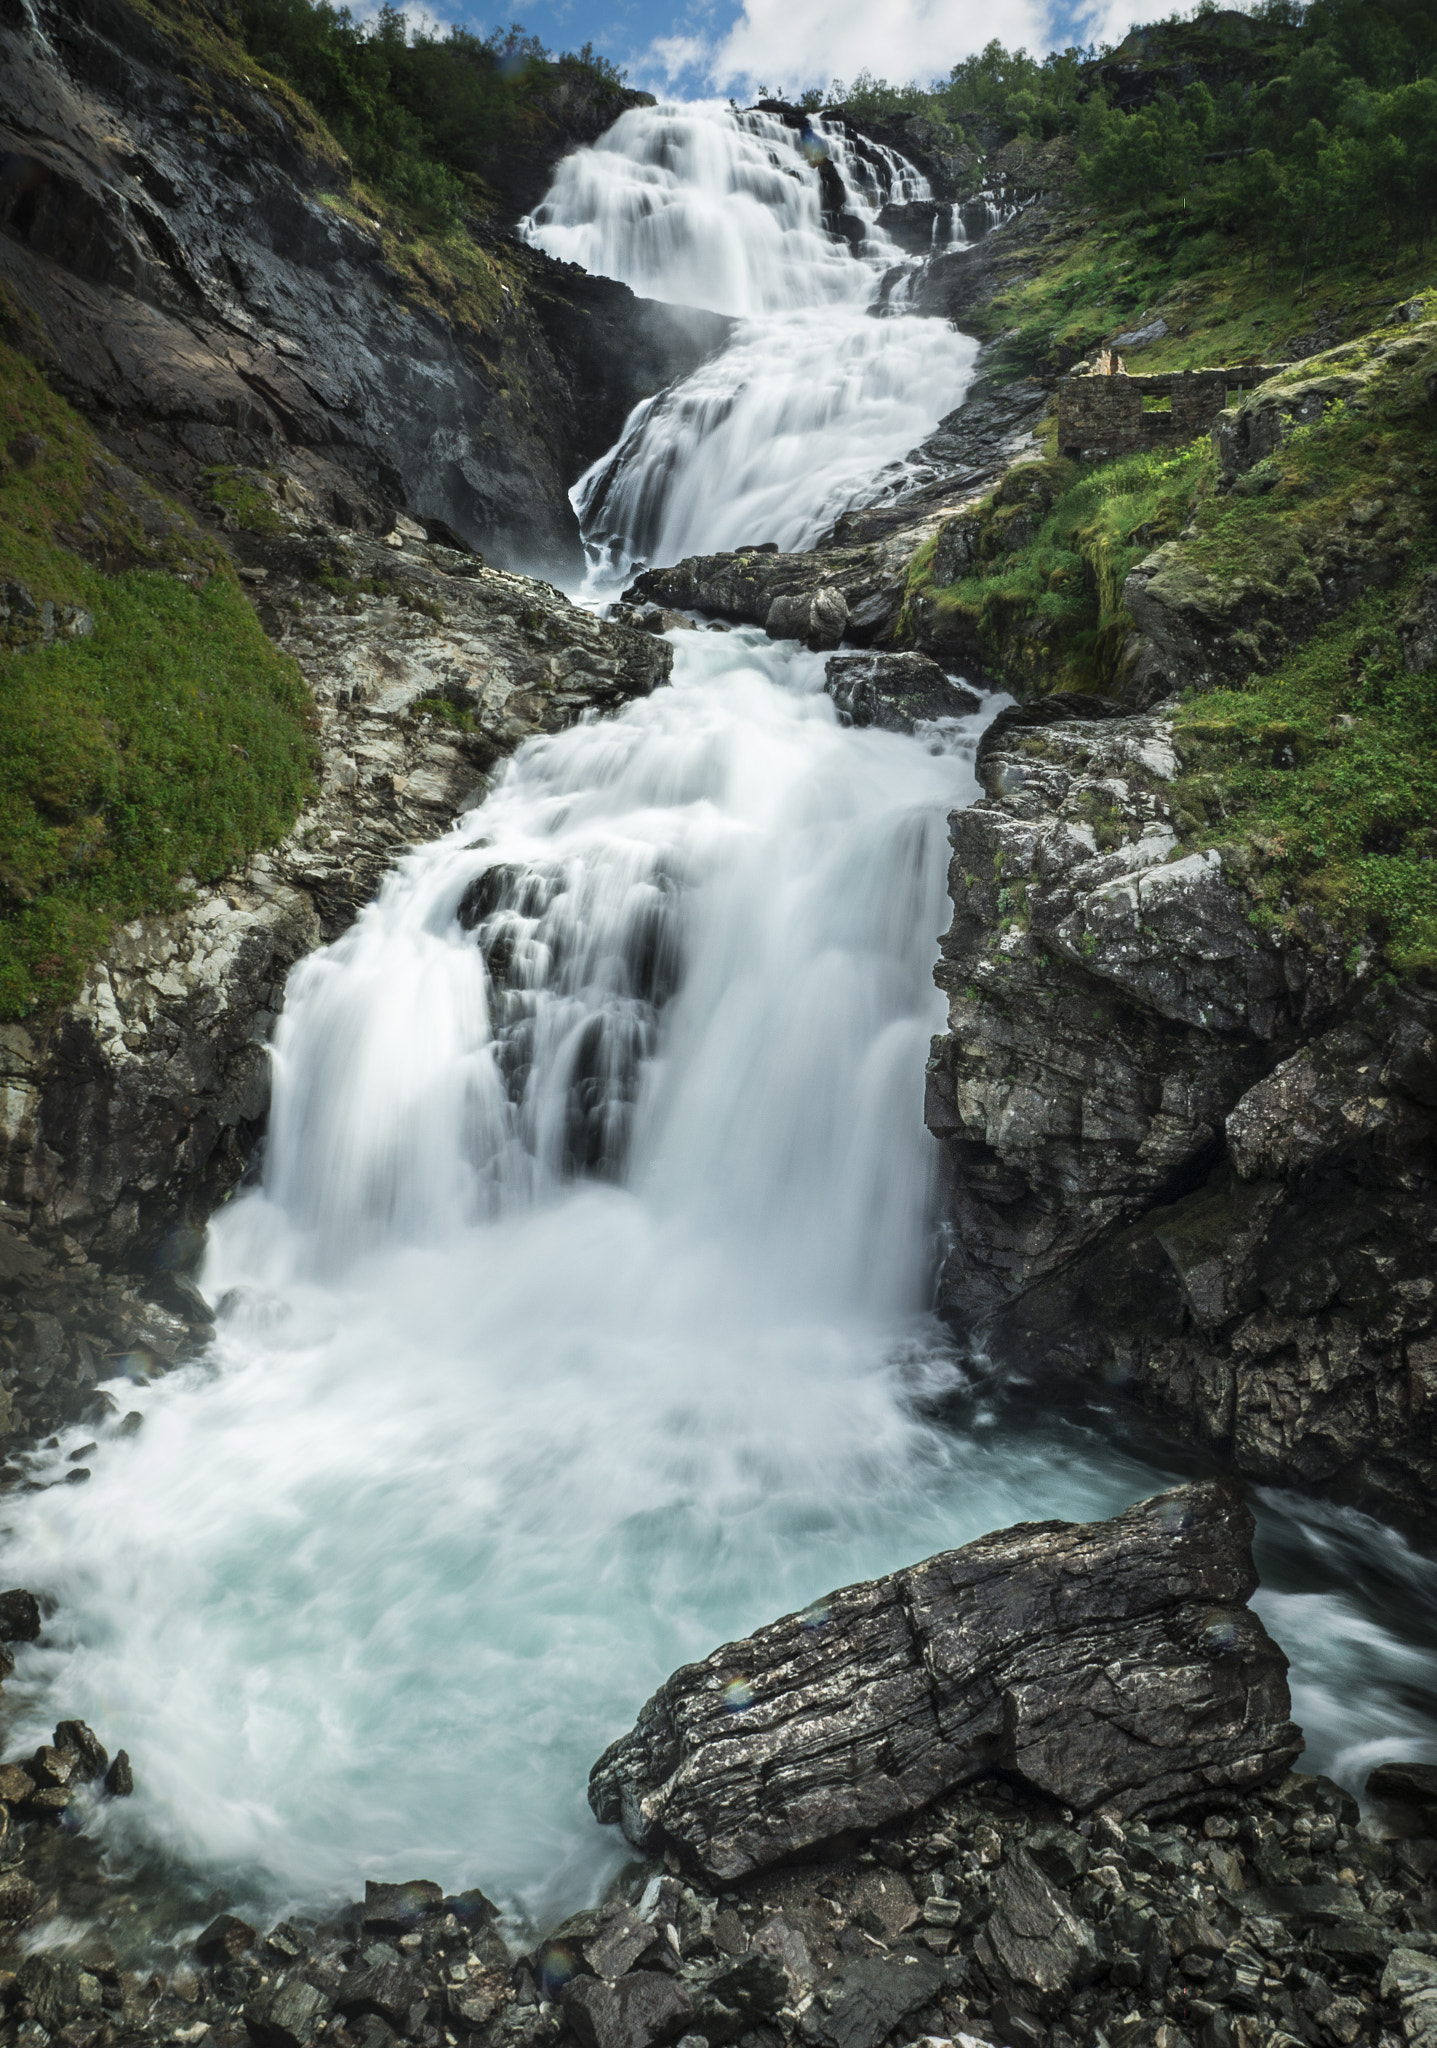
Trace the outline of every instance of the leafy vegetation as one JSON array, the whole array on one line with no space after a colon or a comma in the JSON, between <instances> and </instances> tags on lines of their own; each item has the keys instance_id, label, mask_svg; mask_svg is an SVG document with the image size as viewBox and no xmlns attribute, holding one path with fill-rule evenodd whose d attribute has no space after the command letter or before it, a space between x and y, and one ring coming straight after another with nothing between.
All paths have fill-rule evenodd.
<instances>
[{"instance_id":1,"label":"leafy vegetation","mask_svg":"<svg viewBox=\"0 0 1437 2048\"><path fill-rule=\"evenodd\" d=\"M622 74L590 46L556 58L518 27L484 36L453 26L442 34L410 29L401 10L386 3L372 21L356 21L348 8L322 0L239 0L239 18L244 41L255 61L303 95L343 144L361 177L428 226L443 229L457 226L470 193L469 185L537 97L582 75L610 87L622 84Z\"/></svg>"},{"instance_id":2,"label":"leafy vegetation","mask_svg":"<svg viewBox=\"0 0 1437 2048\"><path fill-rule=\"evenodd\" d=\"M310 785L309 697L296 668L273 649L220 551L172 506L166 523L153 517L154 494L106 464L88 429L25 360L0 346L0 589L21 625L0 651L0 1017L69 1000L117 921L175 906L189 877L209 881L289 829ZM27 605L43 620L45 604L93 629L44 645ZM103 574L66 543L82 542L108 560L130 563L119 574Z\"/></svg>"}]
</instances>

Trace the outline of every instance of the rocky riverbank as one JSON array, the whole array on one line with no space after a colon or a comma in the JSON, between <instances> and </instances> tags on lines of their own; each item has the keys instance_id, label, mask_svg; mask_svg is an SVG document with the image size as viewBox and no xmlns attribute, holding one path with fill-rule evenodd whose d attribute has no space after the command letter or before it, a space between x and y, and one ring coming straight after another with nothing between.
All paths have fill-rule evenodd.
<instances>
[{"instance_id":1,"label":"rocky riverbank","mask_svg":"<svg viewBox=\"0 0 1437 2048\"><path fill-rule=\"evenodd\" d=\"M480 1890L447 1898L434 1883L368 1884L365 1899L321 1922L286 1921L266 1931L222 1910L164 1968L133 1968L99 1932L74 1947L0 1956L0 1991L11 2039L88 2048L157 2041L267 2048L441 2048L728 2048L878 2048L892 2038L1031 2048L1349 2048L1427 2042L1437 1982L1437 1771L1393 1761L1372 1775L1367 1819L1341 1786L1287 1769L1301 1737L1289 1722L1284 1659L1244 1604L1253 1587L1250 1517L1231 1489L1179 1488L1102 1525L1027 1524L827 1600L675 1674L593 1772L593 1804L648 1848L601 1903L525 1946ZM102 1908L124 1879L70 1853L54 1825L108 1765L90 1731L66 1722L35 1756L0 1768L10 1858L0 1897L11 1924ZM36 1621L11 1594L0 1609L23 1632Z\"/></svg>"}]
</instances>

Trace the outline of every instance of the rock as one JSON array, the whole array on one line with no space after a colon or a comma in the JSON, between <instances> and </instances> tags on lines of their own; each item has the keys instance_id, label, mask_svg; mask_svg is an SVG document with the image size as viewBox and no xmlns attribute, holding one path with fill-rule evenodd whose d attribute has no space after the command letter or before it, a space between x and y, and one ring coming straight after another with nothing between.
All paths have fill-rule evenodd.
<instances>
[{"instance_id":1,"label":"rock","mask_svg":"<svg viewBox=\"0 0 1437 2048\"><path fill-rule=\"evenodd\" d=\"M1365 1789L1369 1799L1415 1809L1429 1833L1437 1834L1437 1764L1392 1762L1377 1766L1368 1776Z\"/></svg>"},{"instance_id":2,"label":"rock","mask_svg":"<svg viewBox=\"0 0 1437 2048\"><path fill-rule=\"evenodd\" d=\"M431 1881L414 1880L401 1883L380 1883L366 1880L363 1922L366 1929L382 1932L406 1933L424 1919L443 1910L444 1898L441 1886Z\"/></svg>"},{"instance_id":3,"label":"rock","mask_svg":"<svg viewBox=\"0 0 1437 2048\"><path fill-rule=\"evenodd\" d=\"M422 1977L411 1964L396 1956L391 1960L380 1961L346 1978L336 1995L335 2003L345 2015L377 2015L398 2033L406 2034L422 2015L428 1997Z\"/></svg>"},{"instance_id":4,"label":"rock","mask_svg":"<svg viewBox=\"0 0 1437 2048\"><path fill-rule=\"evenodd\" d=\"M813 2002L802 2015L799 2027L804 2038L817 2048L876 2048L911 2014L931 2003L945 1981L942 1965L936 1957L916 1954L895 1961L861 1958L845 1965L817 1987Z\"/></svg>"},{"instance_id":5,"label":"rock","mask_svg":"<svg viewBox=\"0 0 1437 2048\"><path fill-rule=\"evenodd\" d=\"M1393 1948L1386 1962L1380 1984L1380 1995L1384 2002L1397 2003L1400 2008L1404 2034L1410 2048L1432 2048L1437 2041L1437 1956L1401 1946Z\"/></svg>"},{"instance_id":6,"label":"rock","mask_svg":"<svg viewBox=\"0 0 1437 2048\"><path fill-rule=\"evenodd\" d=\"M42 1620L39 1604L32 1594L19 1588L0 1595L0 1642L31 1642L37 1640L41 1632Z\"/></svg>"},{"instance_id":7,"label":"rock","mask_svg":"<svg viewBox=\"0 0 1437 2048\"><path fill-rule=\"evenodd\" d=\"M67 1786L76 1775L82 1760L74 1749L42 1745L35 1752L28 1766L30 1774L39 1788Z\"/></svg>"},{"instance_id":8,"label":"rock","mask_svg":"<svg viewBox=\"0 0 1437 2048\"><path fill-rule=\"evenodd\" d=\"M611 1984L584 1975L575 1979L563 1990L563 2014L584 2048L655 2048L680 2036L694 2011L689 1997L671 1977L650 1971L637 1971Z\"/></svg>"},{"instance_id":9,"label":"rock","mask_svg":"<svg viewBox=\"0 0 1437 2048\"><path fill-rule=\"evenodd\" d=\"M1029 1837L1026 1845L1029 1856L1042 1872L1059 1885L1070 1886L1080 1880L1087 1871L1089 1859L1088 1843L1071 1828L1050 1825L1036 1829Z\"/></svg>"},{"instance_id":10,"label":"rock","mask_svg":"<svg viewBox=\"0 0 1437 2048\"><path fill-rule=\"evenodd\" d=\"M105 1774L103 1782L106 1793L112 1797L123 1797L132 1796L134 1789L133 1773L127 1751L120 1749Z\"/></svg>"},{"instance_id":11,"label":"rock","mask_svg":"<svg viewBox=\"0 0 1437 2048\"><path fill-rule=\"evenodd\" d=\"M13 1924L25 1921L35 1912L40 1902L39 1889L31 1879L18 1870L0 1871L0 1922Z\"/></svg>"},{"instance_id":12,"label":"rock","mask_svg":"<svg viewBox=\"0 0 1437 2048\"><path fill-rule=\"evenodd\" d=\"M237 1960L253 1948L258 1940L257 1930L234 1914L222 1913L207 1926L195 1942L195 1951L202 1961L212 1967Z\"/></svg>"},{"instance_id":13,"label":"rock","mask_svg":"<svg viewBox=\"0 0 1437 2048\"><path fill-rule=\"evenodd\" d=\"M1437 1496L1437 1346L1430 1344L1426 1236L1437 1227L1437 1002L1416 987L1373 989L1346 939L1304 912L1279 929L1251 922L1262 848L1229 847L1218 860L1183 854L1174 729L1166 720L1046 699L999 714L976 755L985 798L950 818L952 922L936 977L949 996L949 1033L933 1043L926 1116L943 1149L952 1245L939 1286L943 1310L1005 1365L1124 1390L1261 1481L1324 1488L1421 1519Z\"/></svg>"},{"instance_id":14,"label":"rock","mask_svg":"<svg viewBox=\"0 0 1437 2048\"><path fill-rule=\"evenodd\" d=\"M1093 1928L1075 1916L1037 1864L1022 1851L1004 1863L993 1883L993 1911L975 1945L975 1954L989 1980L1025 2005L1051 2016L1062 2010L1070 1994L1098 1973L1099 1956Z\"/></svg>"},{"instance_id":15,"label":"rock","mask_svg":"<svg viewBox=\"0 0 1437 2048\"><path fill-rule=\"evenodd\" d=\"M813 650L836 647L842 639L848 618L848 603L841 590L829 584L820 584L815 590L774 597L764 620L765 630L771 638L794 638L802 640Z\"/></svg>"},{"instance_id":16,"label":"rock","mask_svg":"<svg viewBox=\"0 0 1437 2048\"><path fill-rule=\"evenodd\" d=\"M584 1958L593 1973L602 1979L613 1979L623 1975L634 1967L660 1937L656 1928L630 1911L622 1911L605 1920L593 1936L582 1944Z\"/></svg>"},{"instance_id":17,"label":"rock","mask_svg":"<svg viewBox=\"0 0 1437 2048\"><path fill-rule=\"evenodd\" d=\"M1114 349L1138 349L1149 345L1166 337L1170 330L1164 318L1158 316L1150 322L1138 328L1117 334L1108 346Z\"/></svg>"},{"instance_id":18,"label":"rock","mask_svg":"<svg viewBox=\"0 0 1437 2048\"><path fill-rule=\"evenodd\" d=\"M243 2019L253 2039L263 2048L306 2048L324 2023L330 2009L329 1999L297 1971L282 1971L259 1998L246 2002Z\"/></svg>"},{"instance_id":19,"label":"rock","mask_svg":"<svg viewBox=\"0 0 1437 2048\"><path fill-rule=\"evenodd\" d=\"M1121 1813L1165 1812L1199 1796L1217 1800L1280 1773L1301 1746L1289 1719L1284 1657L1244 1605L1257 1582L1251 1561L1251 1517L1234 1490L1215 1484L1177 1489L1104 1524L1025 1524L880 1580L843 1589L824 1602L824 1621L793 1615L674 1674L646 1706L634 1731L613 1745L590 1774L590 1802L601 1822L619 1822L636 1847L670 1846L710 1877L727 1882L850 1830L870 1830L997 1766L1080 1812L1108 1804Z\"/></svg>"},{"instance_id":20,"label":"rock","mask_svg":"<svg viewBox=\"0 0 1437 2048\"><path fill-rule=\"evenodd\" d=\"M22 1805L35 1791L35 1781L28 1771L15 1764L0 1766L0 1801L9 1806Z\"/></svg>"},{"instance_id":21,"label":"rock","mask_svg":"<svg viewBox=\"0 0 1437 2048\"><path fill-rule=\"evenodd\" d=\"M980 708L981 698L967 686L948 677L938 665L920 653L887 654L865 653L832 656L825 666L825 689L832 698L841 723L862 727L875 725L885 730L912 733L915 723L970 716Z\"/></svg>"}]
</instances>

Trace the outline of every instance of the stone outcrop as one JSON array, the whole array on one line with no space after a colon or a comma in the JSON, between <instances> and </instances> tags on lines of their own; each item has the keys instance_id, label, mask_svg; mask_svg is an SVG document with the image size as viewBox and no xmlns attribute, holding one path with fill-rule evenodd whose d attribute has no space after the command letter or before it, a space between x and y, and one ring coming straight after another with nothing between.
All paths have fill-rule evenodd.
<instances>
[{"instance_id":1,"label":"stone outcrop","mask_svg":"<svg viewBox=\"0 0 1437 2048\"><path fill-rule=\"evenodd\" d=\"M953 1244L940 1283L945 1312L1006 1365L1128 1390L1251 1477L1326 1489L1409 1518L1421 1516L1437 1490L1437 1306L1426 1247L1437 1221L1433 1139L1437 1134L1437 1006L1421 988L1373 986L1369 964L1308 912L1282 922L1251 919L1254 851L1185 851L1172 784L1178 765L1171 723L1155 716L1064 719L1061 699L998 720L978 752L985 798L951 818L953 919L937 975L949 998L949 1026L930 1059L927 1120L943 1149Z\"/></svg>"},{"instance_id":2,"label":"stone outcrop","mask_svg":"<svg viewBox=\"0 0 1437 2048\"><path fill-rule=\"evenodd\" d=\"M1191 530L1162 544L1131 569L1123 587L1123 607L1135 625L1126 652L1125 698L1136 708L1151 705L1177 689L1239 683L1255 669L1270 669L1328 619L1347 610L1365 591L1399 582L1410 560L1423 509L1411 484L1380 478L1372 496L1343 499L1337 518L1305 517L1297 504L1279 530L1254 533L1255 544L1242 556L1227 560ZM1426 321L1392 337L1379 334L1362 347L1345 346L1311 358L1272 378L1218 417L1210 433L1219 468L1218 489L1238 496L1265 497L1277 482L1272 460L1293 434L1314 425L1337 404L1374 423L1415 425L1437 381L1437 322Z\"/></svg>"},{"instance_id":3,"label":"stone outcrop","mask_svg":"<svg viewBox=\"0 0 1437 2048\"><path fill-rule=\"evenodd\" d=\"M57 1015L0 1026L0 1430L15 1448L69 1419L110 1411L93 1387L128 1357L140 1373L160 1370L190 1354L209 1332L210 1310L187 1280L207 1214L239 1181L264 1122L270 1093L267 1042L293 961L347 927L404 847L437 835L486 791L494 767L524 739L611 709L667 681L673 650L655 635L598 620L544 583L487 568L480 558L395 532L385 541L332 527L294 479L269 479L277 533L237 532L233 544L270 634L297 658L314 694L321 786L286 839L216 886L198 888L186 910L125 925L93 969L77 1002Z\"/></svg>"},{"instance_id":4,"label":"stone outcrop","mask_svg":"<svg viewBox=\"0 0 1437 2048\"><path fill-rule=\"evenodd\" d=\"M567 487L615 437L633 404L703 358L727 323L646 305L626 289L523 250L478 218L467 285L437 269L409 232L367 217L330 145L246 78L242 62L227 66L161 27L156 12L113 0L80 9L44 0L0 13L0 281L19 314L14 343L35 357L123 460L173 490L202 498L207 467L281 467L298 476L339 524L381 529L396 506L441 524L511 567L577 565L582 558ZM606 107L556 104L525 132L523 190L575 140L587 138Z\"/></svg>"},{"instance_id":5,"label":"stone outcrop","mask_svg":"<svg viewBox=\"0 0 1437 2048\"><path fill-rule=\"evenodd\" d=\"M981 701L977 693L944 673L937 663L918 653L839 654L830 658L825 667L825 690L832 697L841 722L862 728L872 725L884 730L912 733L917 725L970 716L978 711Z\"/></svg>"},{"instance_id":6,"label":"stone outcrop","mask_svg":"<svg viewBox=\"0 0 1437 2048\"><path fill-rule=\"evenodd\" d=\"M591 1775L590 1802L601 1821L619 1822L636 1847L675 1850L685 1862L724 1883L853 1831L871 1831L994 1769L1074 1810L1156 1815L1240 1792L1283 1771L1302 1746L1290 1722L1285 1659L1244 1604L1256 1586L1249 1512L1231 1489L1212 1483L1163 1494L1104 1524L1025 1524L876 1581L849 1587L674 1674L644 1708L635 1729L602 1756Z\"/></svg>"}]
</instances>

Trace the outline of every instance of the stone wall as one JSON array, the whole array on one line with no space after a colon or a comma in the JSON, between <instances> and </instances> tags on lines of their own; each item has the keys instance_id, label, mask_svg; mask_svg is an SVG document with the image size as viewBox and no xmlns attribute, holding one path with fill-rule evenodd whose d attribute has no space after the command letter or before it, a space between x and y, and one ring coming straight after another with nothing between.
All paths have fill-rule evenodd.
<instances>
[{"instance_id":1,"label":"stone wall","mask_svg":"<svg viewBox=\"0 0 1437 2048\"><path fill-rule=\"evenodd\" d=\"M1249 389L1275 374L1280 366L1249 364L1157 375L1081 374L1068 376L1058 387L1058 444L1064 456L1118 456L1140 450L1179 447L1210 429L1229 402L1229 394Z\"/></svg>"}]
</instances>

